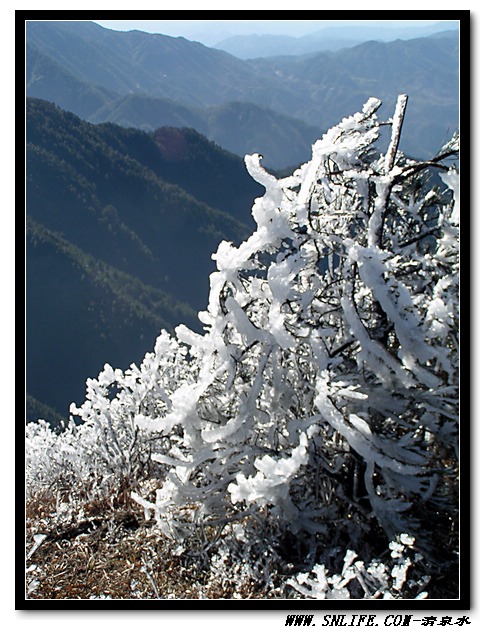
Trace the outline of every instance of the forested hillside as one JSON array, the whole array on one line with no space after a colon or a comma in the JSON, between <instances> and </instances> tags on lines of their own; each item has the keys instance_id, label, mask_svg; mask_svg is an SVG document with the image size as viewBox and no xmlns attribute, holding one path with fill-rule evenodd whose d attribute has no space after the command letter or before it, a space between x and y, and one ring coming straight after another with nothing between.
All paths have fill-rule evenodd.
<instances>
[{"instance_id":1,"label":"forested hillside","mask_svg":"<svg viewBox=\"0 0 485 630\"><path fill-rule=\"evenodd\" d=\"M170 329L181 321L200 328L196 314L206 303L209 288L208 275L215 268L211 256L222 238L239 243L249 231L251 201L262 189L248 175L241 160L215 146L193 130L165 128L151 134L110 124L93 125L42 100L27 99L27 387L31 397L65 415L69 403L83 395L85 378L95 375L107 360L126 365L141 357L163 327Z\"/></svg>"},{"instance_id":2,"label":"forested hillside","mask_svg":"<svg viewBox=\"0 0 485 630\"><path fill-rule=\"evenodd\" d=\"M209 138L225 149L242 156L256 151L264 154L266 163L274 168L279 169L298 164L310 158L310 144L322 134L320 128L295 118L252 103L235 102L203 108L189 107L171 100L142 95L130 94L104 106L88 117L91 122L100 122L109 121L127 127L134 127L150 131L161 124L178 127L191 127Z\"/></svg>"}]
</instances>

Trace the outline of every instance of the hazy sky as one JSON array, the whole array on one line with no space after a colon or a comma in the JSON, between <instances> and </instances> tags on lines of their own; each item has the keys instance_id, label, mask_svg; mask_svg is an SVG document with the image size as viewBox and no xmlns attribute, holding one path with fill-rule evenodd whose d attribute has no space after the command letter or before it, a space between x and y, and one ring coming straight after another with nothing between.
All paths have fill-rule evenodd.
<instances>
[{"instance_id":1,"label":"hazy sky","mask_svg":"<svg viewBox=\"0 0 485 630\"><path fill-rule=\"evenodd\" d=\"M140 30L152 33L160 33L172 36L181 36L210 45L214 44L231 35L256 33L283 34L298 36L317 31L328 27L341 25L350 26L356 25L367 26L405 26L409 25L422 26L439 22L440 20L398 20L392 21L364 20L208 20L97 20L95 21L102 26L116 30Z\"/></svg>"}]
</instances>

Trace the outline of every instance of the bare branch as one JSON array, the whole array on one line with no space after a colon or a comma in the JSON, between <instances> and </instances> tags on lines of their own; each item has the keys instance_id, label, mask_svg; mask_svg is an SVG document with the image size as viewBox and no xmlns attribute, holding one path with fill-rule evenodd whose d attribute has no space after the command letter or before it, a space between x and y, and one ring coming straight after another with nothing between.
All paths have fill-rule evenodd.
<instances>
[{"instance_id":1,"label":"bare branch","mask_svg":"<svg viewBox=\"0 0 485 630\"><path fill-rule=\"evenodd\" d=\"M396 105L395 111L392 124L391 140L388 149L385 159L385 172L389 173L393 168L401 134L404 117L408 98L407 95L399 95Z\"/></svg>"}]
</instances>

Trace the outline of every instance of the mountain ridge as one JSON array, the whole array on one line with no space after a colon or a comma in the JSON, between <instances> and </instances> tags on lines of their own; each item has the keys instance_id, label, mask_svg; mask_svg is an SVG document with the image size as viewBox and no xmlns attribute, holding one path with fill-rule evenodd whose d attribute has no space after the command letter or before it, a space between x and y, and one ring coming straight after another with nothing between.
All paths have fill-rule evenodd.
<instances>
[{"instance_id":1,"label":"mountain ridge","mask_svg":"<svg viewBox=\"0 0 485 630\"><path fill-rule=\"evenodd\" d=\"M328 27L305 35L297 36L268 34L234 35L218 42L212 46L219 50L223 50L243 60L265 57L279 56L284 49L286 55L303 55L327 51L336 51L357 45L366 41L375 40L388 42L400 39L413 39L419 37L434 37L445 31L458 32L455 23L449 21L423 27L407 27L387 28L383 26L366 27L362 26L338 26Z\"/></svg>"},{"instance_id":2,"label":"mountain ridge","mask_svg":"<svg viewBox=\"0 0 485 630\"><path fill-rule=\"evenodd\" d=\"M88 95L97 106L88 113L82 102L75 113L97 122L112 119L127 126L156 127L167 124L168 120L155 121L164 106L167 117L184 117L179 126L194 126L200 132L221 143L237 136L238 122L236 117L214 116L210 108L227 107L230 102L245 102L262 108L255 123L243 131L246 136L261 137L261 143L270 147L277 135L281 141L272 151L253 149L266 154L269 166L282 168L307 159L304 153L295 153L295 147L307 143L309 128L323 132L339 121L343 112L356 112L371 95L377 97L391 110L398 94L407 90L410 97L407 118L416 131L407 137L409 153L421 158L431 158L450 129L451 134L458 126L458 42L452 37L432 37L381 44L380 55L374 58L366 52L370 42L338 52L312 54L311 58L287 57L243 61L221 51L185 39L137 32L115 32L90 23L46 23L31 23L27 31L27 42L36 50L50 57L78 82L72 94L62 95L60 86L52 85L53 101L68 109L76 108L75 99L86 95L89 85L92 91ZM46 76L28 87L28 94L48 99L50 77ZM281 115L292 117L307 127L298 127L297 121L292 121L293 133L285 139L285 123ZM178 108L154 101L150 107L146 99L159 98L176 102ZM242 155L246 147L232 143L225 147ZM138 110L127 102L133 95L140 97ZM284 166L282 156L293 151L297 159L292 156ZM367 64L362 73L362 52L366 53ZM246 117L250 120L252 110L246 105ZM83 57L84 64L76 63ZM194 107L205 112L194 112Z\"/></svg>"}]
</instances>

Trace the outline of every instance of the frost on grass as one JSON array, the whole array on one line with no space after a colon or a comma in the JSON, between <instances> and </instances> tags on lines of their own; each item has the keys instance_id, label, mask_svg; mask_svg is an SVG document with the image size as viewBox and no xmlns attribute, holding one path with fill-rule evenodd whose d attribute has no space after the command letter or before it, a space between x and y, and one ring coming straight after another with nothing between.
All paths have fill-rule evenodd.
<instances>
[{"instance_id":1,"label":"frost on grass","mask_svg":"<svg viewBox=\"0 0 485 630\"><path fill-rule=\"evenodd\" d=\"M300 573L294 578L290 578L286 584L308 599L351 599L353 591L358 593L360 599L402 599L402 592L407 580L407 572L414 562L418 562L423 559L420 553L413 551L414 539L408 535L403 534L389 544L391 560L387 563L375 559L366 565L353 550L348 550L344 558L342 570L330 576L324 564L316 564L310 572ZM409 580L407 586L414 599L426 599L429 595L424 589L430 580L429 576L423 576L418 580Z\"/></svg>"},{"instance_id":2,"label":"frost on grass","mask_svg":"<svg viewBox=\"0 0 485 630\"><path fill-rule=\"evenodd\" d=\"M372 593L370 576L392 579L385 594L380 585L374 592L389 597L402 596L409 571L408 560L396 560L390 572L371 562L391 541L415 538L426 562L438 573L453 565L449 550L457 546L459 251L459 177L455 163L458 143L456 137L426 164L406 158L398 149L407 99L400 96L392 120L378 120L379 100L370 98L361 111L345 119L314 143L311 160L282 180L266 172L258 154L246 157L247 170L267 191L253 202L254 233L240 245L223 241L213 256L217 269L211 276L207 309L198 315L205 328L201 335L179 325L172 336L164 330L140 366L133 365L124 372L106 365L97 379L88 379L86 401L70 411L82 421L57 436L43 422L27 427L27 479L29 492L63 486L71 498L82 488L85 495L107 492L120 483L132 491L131 495L180 553L224 565L221 546L228 537L244 538L244 531L250 527L259 554L270 531L280 538L279 551L301 565L312 561L316 569L300 585L308 596L356 596L347 583L358 580L362 596ZM366 550L362 561L347 554L343 572L329 576L319 559L328 547ZM378 154L374 143L386 132L390 138L386 154ZM296 552L281 542L293 536L299 541ZM439 172L438 185L431 178L433 171Z\"/></svg>"}]
</instances>

